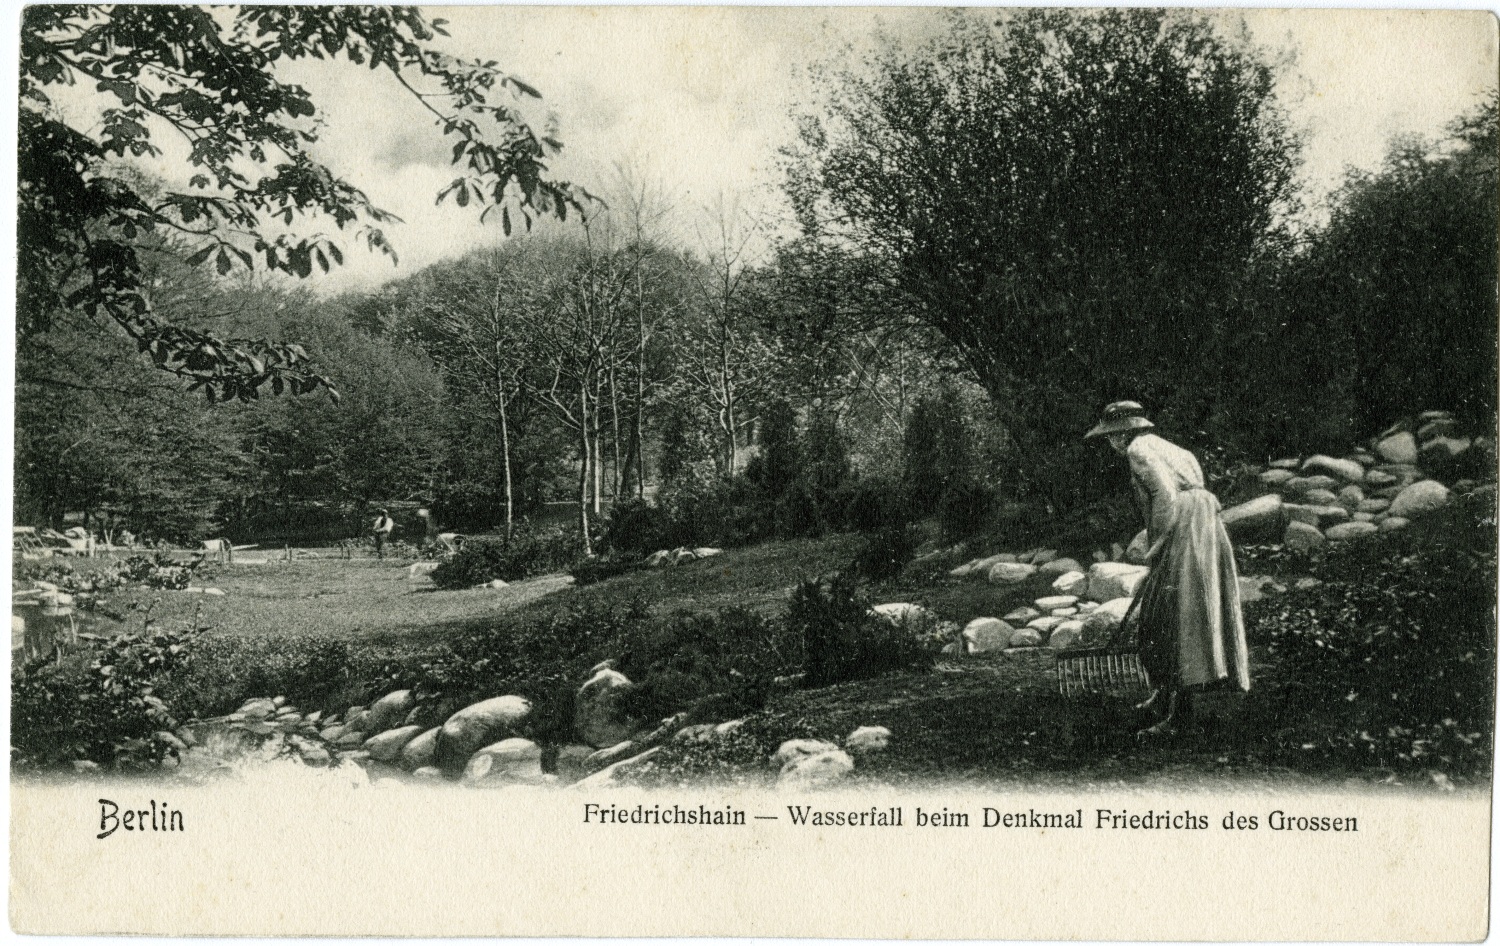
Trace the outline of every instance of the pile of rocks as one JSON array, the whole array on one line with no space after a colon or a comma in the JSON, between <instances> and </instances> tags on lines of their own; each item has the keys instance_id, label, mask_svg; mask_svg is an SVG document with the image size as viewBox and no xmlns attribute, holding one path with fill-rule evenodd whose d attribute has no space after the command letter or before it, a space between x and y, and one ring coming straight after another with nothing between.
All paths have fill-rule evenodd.
<instances>
[{"instance_id":1,"label":"pile of rocks","mask_svg":"<svg viewBox=\"0 0 1500 946\"><path fill-rule=\"evenodd\" d=\"M1414 519L1448 505L1454 492L1465 493L1482 485L1475 479L1454 479L1451 488L1438 479L1469 464L1480 470L1493 470L1494 443L1489 438L1460 436L1452 415L1443 411L1430 411L1397 424L1344 457L1318 455L1278 459L1256 475L1265 494L1225 510L1222 519L1235 541L1279 542L1293 548L1306 549L1373 534L1401 530Z\"/></svg>"},{"instance_id":2,"label":"pile of rocks","mask_svg":"<svg viewBox=\"0 0 1500 946\"><path fill-rule=\"evenodd\" d=\"M891 731L883 726L862 726L852 731L843 741L842 747L831 742L813 739L794 739L783 742L769 760L772 767L778 771L776 786L784 790L804 790L832 785L854 771L857 758L872 756L888 749Z\"/></svg>"},{"instance_id":3,"label":"pile of rocks","mask_svg":"<svg viewBox=\"0 0 1500 946\"><path fill-rule=\"evenodd\" d=\"M1040 568L1063 562L1065 569L1055 573L1048 593L1036 598L1031 605L1019 607L1000 617L979 617L970 621L942 651L947 654L973 654L996 650L1049 646L1057 649L1105 643L1114 633L1127 612L1136 590L1149 571L1145 566L1121 562L1094 563L1085 570L1073 559L1051 559ZM1018 579L1023 582L1043 572L1038 568ZM998 581L1014 583L1007 574ZM988 568L1011 564L997 561ZM1031 563L1015 563L1032 567Z\"/></svg>"},{"instance_id":4,"label":"pile of rocks","mask_svg":"<svg viewBox=\"0 0 1500 946\"><path fill-rule=\"evenodd\" d=\"M680 547L672 550L658 550L647 557L644 562L646 566L655 568L670 565L683 564L697 560L713 557L722 554L722 549L709 547L693 548Z\"/></svg>"},{"instance_id":5,"label":"pile of rocks","mask_svg":"<svg viewBox=\"0 0 1500 946\"><path fill-rule=\"evenodd\" d=\"M550 771L543 769L543 746L525 736L533 709L529 700L513 694L490 698L448 713L434 706L421 706L410 689L393 691L368 705L353 705L341 714L303 713L283 696L251 699L227 716L196 720L157 737L178 752L179 767L185 774L202 775L264 762L290 759L312 767L360 766L377 786L383 780L451 780L470 786L546 785L592 779L591 785L605 784L686 728L686 714L662 721L651 730L624 712L622 699L635 685L608 661L593 668L575 695L574 715L577 744L560 747ZM719 735L732 731L736 722L716 726ZM422 724L436 713L442 724Z\"/></svg>"}]
</instances>

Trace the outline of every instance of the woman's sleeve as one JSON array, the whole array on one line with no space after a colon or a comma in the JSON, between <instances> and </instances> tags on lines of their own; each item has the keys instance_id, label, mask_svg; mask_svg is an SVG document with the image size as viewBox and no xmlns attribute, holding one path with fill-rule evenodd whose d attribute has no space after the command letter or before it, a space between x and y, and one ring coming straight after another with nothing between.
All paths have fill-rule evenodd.
<instances>
[{"instance_id":1,"label":"woman's sleeve","mask_svg":"<svg viewBox=\"0 0 1500 946\"><path fill-rule=\"evenodd\" d=\"M1136 449L1134 443L1128 453L1133 481L1138 491L1145 496L1148 537L1153 557L1171 527L1175 494L1168 471L1144 449Z\"/></svg>"}]
</instances>

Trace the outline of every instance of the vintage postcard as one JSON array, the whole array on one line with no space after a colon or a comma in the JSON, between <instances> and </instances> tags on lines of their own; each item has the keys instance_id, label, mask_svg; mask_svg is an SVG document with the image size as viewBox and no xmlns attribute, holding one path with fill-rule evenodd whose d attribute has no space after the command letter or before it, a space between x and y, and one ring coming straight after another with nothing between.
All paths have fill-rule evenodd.
<instances>
[{"instance_id":1,"label":"vintage postcard","mask_svg":"<svg viewBox=\"0 0 1500 946\"><path fill-rule=\"evenodd\" d=\"M1480 941L1488 935L1496 658L1496 349L1500 206L1497 20L1489 11L857 7L183 6L27 6L8 22L19 33L11 493L10 924L20 934L195 936L643 936L1082 940Z\"/></svg>"}]
</instances>

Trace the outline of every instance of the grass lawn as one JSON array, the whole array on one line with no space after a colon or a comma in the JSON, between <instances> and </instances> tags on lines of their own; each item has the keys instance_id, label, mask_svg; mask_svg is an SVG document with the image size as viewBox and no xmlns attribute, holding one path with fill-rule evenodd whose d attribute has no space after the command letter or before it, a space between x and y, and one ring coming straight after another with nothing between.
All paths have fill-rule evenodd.
<instances>
[{"instance_id":1,"label":"grass lawn","mask_svg":"<svg viewBox=\"0 0 1500 946\"><path fill-rule=\"evenodd\" d=\"M566 575L549 575L527 579L500 590L437 590L426 580L411 580L408 563L368 559L313 559L260 564L204 565L194 579L194 585L222 589L225 595L134 589L111 596L107 609L126 616L128 625L138 626L139 608L148 606L160 623L191 622L200 607L199 619L213 634L258 637L330 637L376 646L398 642L408 646L441 640L507 612L543 611L580 597L625 601L641 597L658 613L744 607L770 614L780 610L791 588L799 581L844 565L858 540L846 535L824 539L775 542L725 552L722 556L689 564L635 572L591 586L573 589ZM120 626L105 620L101 630Z\"/></svg>"}]
</instances>

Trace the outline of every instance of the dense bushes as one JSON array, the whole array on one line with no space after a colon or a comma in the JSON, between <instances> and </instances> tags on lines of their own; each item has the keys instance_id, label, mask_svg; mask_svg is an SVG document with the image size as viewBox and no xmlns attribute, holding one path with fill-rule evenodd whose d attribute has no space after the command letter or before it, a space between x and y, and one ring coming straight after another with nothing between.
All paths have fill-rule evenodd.
<instances>
[{"instance_id":1,"label":"dense bushes","mask_svg":"<svg viewBox=\"0 0 1500 946\"><path fill-rule=\"evenodd\" d=\"M1263 646L1276 671L1262 683L1269 692L1255 701L1262 727L1274 736L1277 750L1293 755L1317 753L1339 763L1402 770L1488 772L1492 749L1495 649L1495 551L1493 527L1485 524L1488 513L1471 502L1429 517L1402 534L1336 545L1320 555L1251 549L1248 556L1255 565L1272 571L1295 564L1295 573L1311 572L1317 583L1294 583L1287 593L1256 605L1250 615L1251 642Z\"/></svg>"},{"instance_id":2,"label":"dense bushes","mask_svg":"<svg viewBox=\"0 0 1500 946\"><path fill-rule=\"evenodd\" d=\"M195 629L172 631L147 625L141 632L123 634L104 640L85 635L83 648L59 660L40 660L12 666L11 759L16 767L44 767L88 759L126 769L146 769L173 752L169 741L156 735L175 727L174 710L157 690L185 669L199 632Z\"/></svg>"},{"instance_id":3,"label":"dense bushes","mask_svg":"<svg viewBox=\"0 0 1500 946\"><path fill-rule=\"evenodd\" d=\"M655 720L690 707L706 719L721 720L763 708L777 677L792 673L801 665L802 642L782 623L743 609L731 609L713 614L683 613L653 624L631 637L618 663L619 670L640 683L627 699L625 708L639 719Z\"/></svg>"},{"instance_id":4,"label":"dense bushes","mask_svg":"<svg viewBox=\"0 0 1500 946\"><path fill-rule=\"evenodd\" d=\"M353 659L347 644L341 640L310 636L276 637L213 636L197 639L185 668L160 684L158 692L185 716L205 717L230 713L249 699L280 695L309 710L320 708L332 710L359 685L352 672Z\"/></svg>"},{"instance_id":5,"label":"dense bushes","mask_svg":"<svg viewBox=\"0 0 1500 946\"><path fill-rule=\"evenodd\" d=\"M430 575L435 585L445 589L472 587L496 579L510 581L563 569L578 557L580 548L579 533L570 527L518 527L509 540L493 539L471 539L456 553L439 565Z\"/></svg>"},{"instance_id":6,"label":"dense bushes","mask_svg":"<svg viewBox=\"0 0 1500 946\"><path fill-rule=\"evenodd\" d=\"M571 738L573 695L590 667L613 654L617 642L627 639L649 616L643 603L613 604L593 598L582 598L571 605L548 613L503 619L491 627L469 631L433 653L413 657L385 670L387 685L416 688L419 698L429 701L441 696L455 709L466 702L502 694L522 695L533 702L532 732L540 738L564 742Z\"/></svg>"},{"instance_id":7,"label":"dense bushes","mask_svg":"<svg viewBox=\"0 0 1500 946\"><path fill-rule=\"evenodd\" d=\"M899 523L871 532L857 551L851 567L856 574L871 580L882 581L896 578L912 559L919 543L915 528Z\"/></svg>"},{"instance_id":8,"label":"dense bushes","mask_svg":"<svg viewBox=\"0 0 1500 946\"><path fill-rule=\"evenodd\" d=\"M837 574L830 579L804 582L794 591L785 618L789 630L802 639L804 651L804 685L813 687L876 676L887 672L931 666L936 651L934 643L913 632L918 630L887 621L871 614L869 604L859 596L853 577Z\"/></svg>"}]
</instances>

